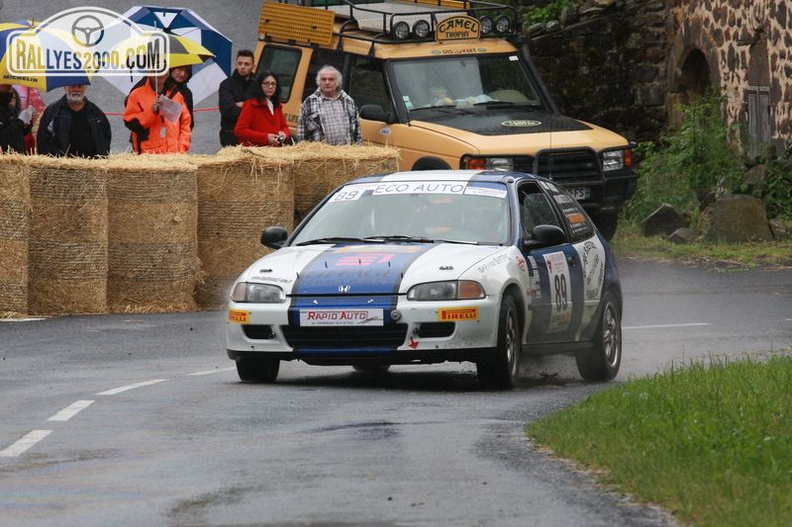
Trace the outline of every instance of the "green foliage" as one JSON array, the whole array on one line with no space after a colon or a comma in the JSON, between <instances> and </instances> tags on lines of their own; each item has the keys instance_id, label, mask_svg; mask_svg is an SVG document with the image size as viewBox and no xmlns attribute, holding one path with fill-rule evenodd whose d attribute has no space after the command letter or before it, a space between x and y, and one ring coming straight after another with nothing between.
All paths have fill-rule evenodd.
<instances>
[{"instance_id":1,"label":"green foliage","mask_svg":"<svg viewBox=\"0 0 792 527\"><path fill-rule=\"evenodd\" d=\"M531 7L523 16L523 22L528 25L536 23L545 23L554 20L559 20L564 9L567 8L574 8L577 4L577 0L556 0L543 7Z\"/></svg>"},{"instance_id":2,"label":"green foliage","mask_svg":"<svg viewBox=\"0 0 792 527\"><path fill-rule=\"evenodd\" d=\"M735 186L742 172L742 164L738 152L730 140L730 128L720 113L721 97L717 92L710 92L692 104L681 107L684 122L680 129L667 134L662 138L661 145L646 142L638 146L637 157L644 157L638 167L639 175L638 190L626 207L627 219L642 219L664 203L668 203L680 210L691 210L697 205L696 190L709 190L721 187L730 190Z\"/></svg>"},{"instance_id":3,"label":"green foliage","mask_svg":"<svg viewBox=\"0 0 792 527\"><path fill-rule=\"evenodd\" d=\"M754 191L755 196L763 199L766 207L768 218L773 218L792 219L792 159L787 158L773 160L766 165L766 178L764 187Z\"/></svg>"},{"instance_id":4,"label":"green foliage","mask_svg":"<svg viewBox=\"0 0 792 527\"><path fill-rule=\"evenodd\" d=\"M528 426L528 433L540 444L597 471L605 481L645 501L656 503L671 511L684 523L724 526L762 525L787 525L792 513L792 415L788 408L792 397L792 356L780 354L765 362L749 360L735 362L711 359L712 364L694 363L683 369L678 367L653 377L629 381L593 396L579 405L553 414Z\"/></svg>"}]
</instances>

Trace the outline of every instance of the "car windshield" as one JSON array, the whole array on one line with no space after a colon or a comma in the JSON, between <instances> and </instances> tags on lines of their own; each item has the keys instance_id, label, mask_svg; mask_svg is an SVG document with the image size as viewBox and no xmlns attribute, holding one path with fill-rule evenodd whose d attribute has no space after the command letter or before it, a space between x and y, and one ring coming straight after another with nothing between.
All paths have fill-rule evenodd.
<instances>
[{"instance_id":1,"label":"car windshield","mask_svg":"<svg viewBox=\"0 0 792 527\"><path fill-rule=\"evenodd\" d=\"M445 241L465 243L506 244L509 238L509 212L506 187L498 183L455 181L408 181L349 184L340 189L311 217L309 221L296 235L291 244L358 242L380 243L390 241L410 241L426 243Z\"/></svg>"},{"instance_id":2,"label":"car windshield","mask_svg":"<svg viewBox=\"0 0 792 527\"><path fill-rule=\"evenodd\" d=\"M511 105L544 108L535 83L517 54L461 57L454 57L399 61L393 63L395 83L407 109L411 111L429 108L447 107L454 108L469 108L477 105L484 106L491 104Z\"/></svg>"}]
</instances>

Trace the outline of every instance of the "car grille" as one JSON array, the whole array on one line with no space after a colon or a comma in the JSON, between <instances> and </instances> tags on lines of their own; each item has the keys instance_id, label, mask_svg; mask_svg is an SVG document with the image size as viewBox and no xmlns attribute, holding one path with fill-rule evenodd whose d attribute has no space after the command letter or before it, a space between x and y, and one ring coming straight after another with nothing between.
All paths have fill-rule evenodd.
<instances>
[{"instance_id":1,"label":"car grille","mask_svg":"<svg viewBox=\"0 0 792 527\"><path fill-rule=\"evenodd\" d=\"M528 156L521 156L514 159L515 170L531 173L561 182L572 179L577 181L584 180L600 180L600 171L598 159L596 153L590 150L583 149L581 150L558 150L542 152L536 157Z\"/></svg>"},{"instance_id":2,"label":"car grille","mask_svg":"<svg viewBox=\"0 0 792 527\"><path fill-rule=\"evenodd\" d=\"M448 337L453 334L455 327L455 323L451 322L435 322L433 323L422 323L418 330L418 336L422 338L435 338Z\"/></svg>"},{"instance_id":3,"label":"car grille","mask_svg":"<svg viewBox=\"0 0 792 527\"><path fill-rule=\"evenodd\" d=\"M346 349L395 348L404 344L407 332L407 324L390 324L383 326L355 327L351 326L335 327L304 327L282 326L282 330L289 346L298 350L304 348L329 349Z\"/></svg>"},{"instance_id":4,"label":"car grille","mask_svg":"<svg viewBox=\"0 0 792 527\"><path fill-rule=\"evenodd\" d=\"M250 339L257 340L270 340L276 337L275 336L270 325L243 325L242 329L246 337Z\"/></svg>"}]
</instances>

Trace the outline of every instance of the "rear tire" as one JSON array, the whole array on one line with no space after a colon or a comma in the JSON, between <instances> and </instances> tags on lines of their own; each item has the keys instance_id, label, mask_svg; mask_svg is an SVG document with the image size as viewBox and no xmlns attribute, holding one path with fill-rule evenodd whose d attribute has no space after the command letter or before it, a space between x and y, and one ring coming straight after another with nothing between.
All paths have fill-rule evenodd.
<instances>
[{"instance_id":1,"label":"rear tire","mask_svg":"<svg viewBox=\"0 0 792 527\"><path fill-rule=\"evenodd\" d=\"M479 381L483 387L494 389L511 389L514 385L519 373L521 342L521 331L520 318L517 311L517 304L511 295L506 295L502 300L499 319L497 348L496 346L494 358L477 362L477 372Z\"/></svg>"},{"instance_id":2,"label":"rear tire","mask_svg":"<svg viewBox=\"0 0 792 527\"><path fill-rule=\"evenodd\" d=\"M268 358L244 358L236 360L236 365L239 378L243 382L266 383L274 383L279 373L280 360Z\"/></svg>"},{"instance_id":3,"label":"rear tire","mask_svg":"<svg viewBox=\"0 0 792 527\"><path fill-rule=\"evenodd\" d=\"M616 377L619 371L622 353L621 315L620 308L613 293L607 292L603 301L599 324L595 334L592 348L576 353L576 361L579 373L584 380L598 382L611 380Z\"/></svg>"}]
</instances>

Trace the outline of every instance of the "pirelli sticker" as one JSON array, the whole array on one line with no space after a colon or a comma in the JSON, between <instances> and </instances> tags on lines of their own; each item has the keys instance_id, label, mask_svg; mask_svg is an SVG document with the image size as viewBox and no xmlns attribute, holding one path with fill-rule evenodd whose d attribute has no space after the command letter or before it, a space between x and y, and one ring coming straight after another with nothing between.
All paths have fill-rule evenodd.
<instances>
[{"instance_id":1,"label":"pirelli sticker","mask_svg":"<svg viewBox=\"0 0 792 527\"><path fill-rule=\"evenodd\" d=\"M463 308L447 308L438 310L438 320L441 321L453 322L470 321L474 321L479 320L479 309L476 307L465 307Z\"/></svg>"},{"instance_id":2,"label":"pirelli sticker","mask_svg":"<svg viewBox=\"0 0 792 527\"><path fill-rule=\"evenodd\" d=\"M248 324L250 320L250 311L234 310L229 310L228 317L228 321L233 323L244 324Z\"/></svg>"},{"instance_id":3,"label":"pirelli sticker","mask_svg":"<svg viewBox=\"0 0 792 527\"><path fill-rule=\"evenodd\" d=\"M453 40L462 40L479 39L481 25L479 20L469 16L461 15L447 18L437 24L435 39L439 42Z\"/></svg>"}]
</instances>

